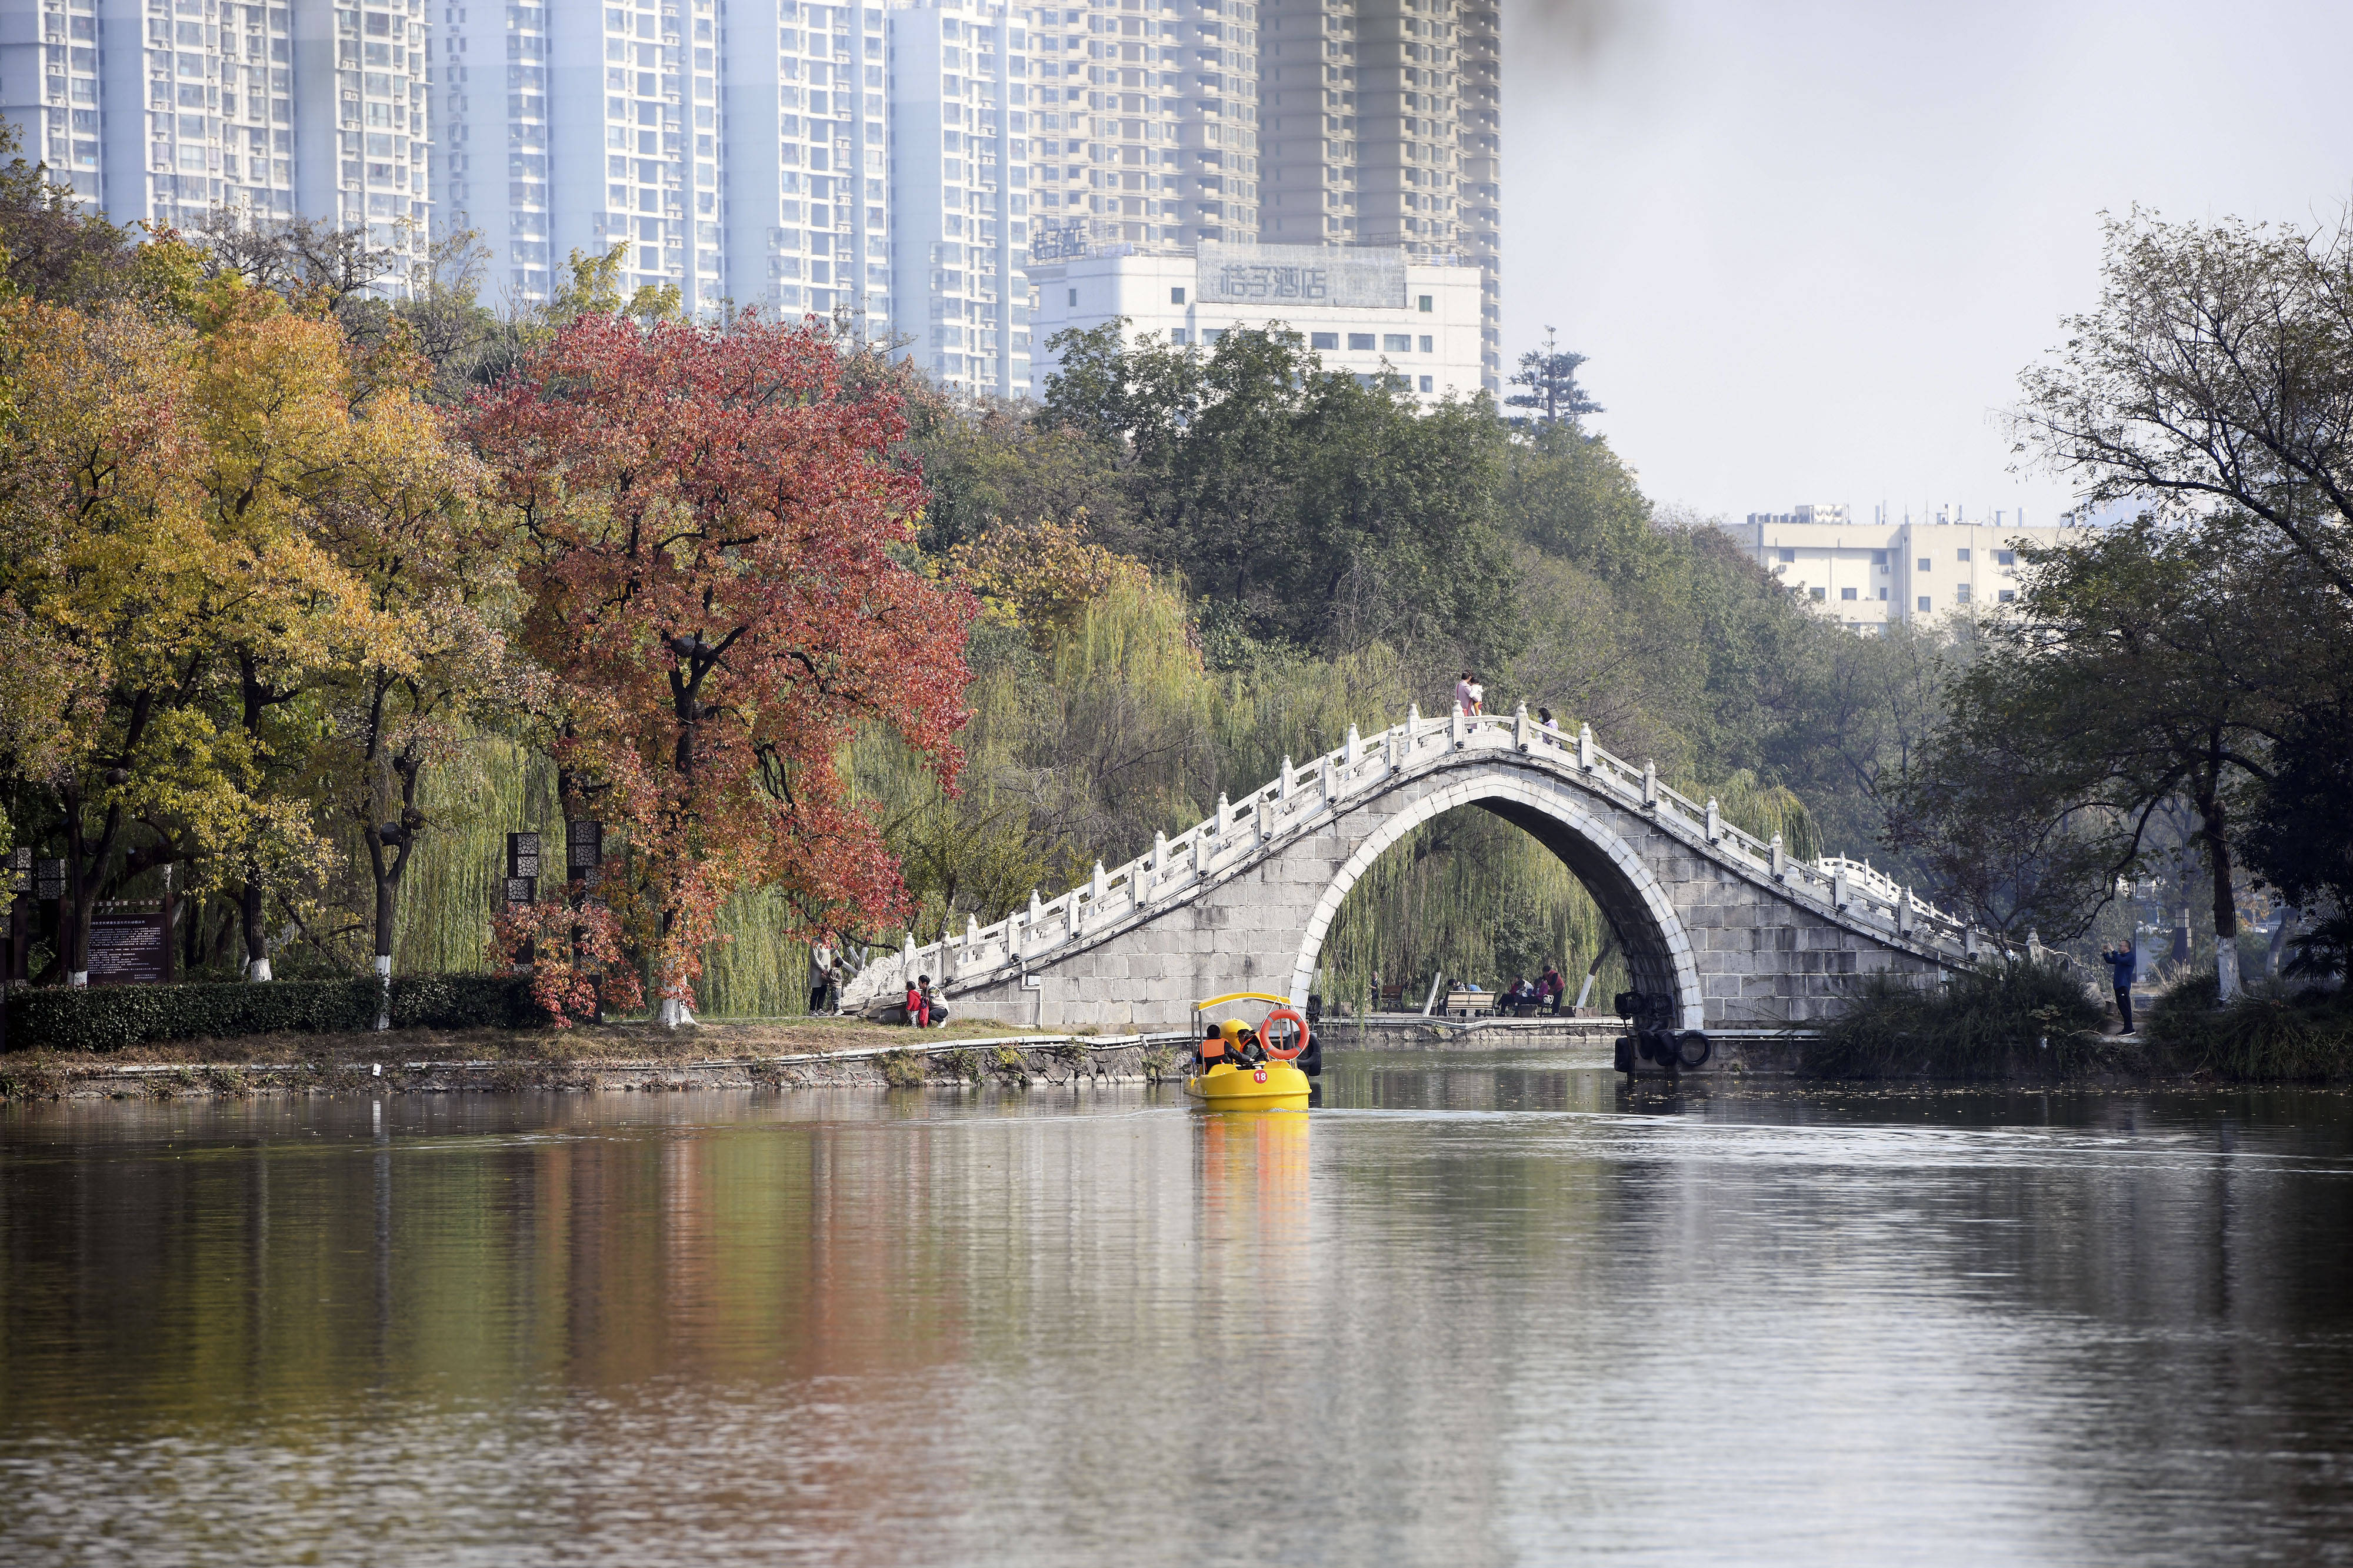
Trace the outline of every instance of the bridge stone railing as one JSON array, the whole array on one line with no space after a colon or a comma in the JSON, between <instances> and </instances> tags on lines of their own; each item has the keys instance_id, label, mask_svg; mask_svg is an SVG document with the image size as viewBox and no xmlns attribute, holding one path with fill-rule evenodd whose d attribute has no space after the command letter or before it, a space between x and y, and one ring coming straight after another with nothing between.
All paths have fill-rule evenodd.
<instances>
[{"instance_id":1,"label":"bridge stone railing","mask_svg":"<svg viewBox=\"0 0 2353 1568\"><path fill-rule=\"evenodd\" d=\"M1366 793L1466 752L1498 752L1543 757L1582 775L1596 792L1649 816L1720 864L1775 886L1779 896L1879 938L1907 945L1950 965L1975 964L1988 939L1865 864L1839 857L1801 861L1726 821L1715 801L1697 802L1661 783L1651 763L1637 767L1597 747L1588 725L1573 734L1533 722L1523 706L1515 714L1425 718L1415 708L1405 721L1366 740L1352 725L1344 744L1300 767L1286 758L1279 777L1237 802L1221 795L1216 814L1173 838L1158 835L1151 850L1113 869L1097 862L1088 881L1049 900L1033 893L1027 908L986 927L969 917L965 932L918 947L910 935L900 955L870 964L844 991L844 1006L856 1006L902 988L909 974L928 973L944 985L999 979L1175 903L1253 858L1264 845L1318 824Z\"/></svg>"}]
</instances>

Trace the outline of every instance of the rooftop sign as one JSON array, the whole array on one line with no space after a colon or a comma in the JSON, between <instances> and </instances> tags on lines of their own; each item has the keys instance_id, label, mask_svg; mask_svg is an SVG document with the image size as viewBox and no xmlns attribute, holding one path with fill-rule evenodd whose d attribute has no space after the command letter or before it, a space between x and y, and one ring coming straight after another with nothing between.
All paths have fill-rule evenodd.
<instances>
[{"instance_id":1,"label":"rooftop sign","mask_svg":"<svg viewBox=\"0 0 2353 1568\"><path fill-rule=\"evenodd\" d=\"M1281 307L1286 305L1402 310L1407 307L1407 265L1402 250L1288 246L1227 245L1203 241L1198 247L1196 294L1200 302Z\"/></svg>"}]
</instances>

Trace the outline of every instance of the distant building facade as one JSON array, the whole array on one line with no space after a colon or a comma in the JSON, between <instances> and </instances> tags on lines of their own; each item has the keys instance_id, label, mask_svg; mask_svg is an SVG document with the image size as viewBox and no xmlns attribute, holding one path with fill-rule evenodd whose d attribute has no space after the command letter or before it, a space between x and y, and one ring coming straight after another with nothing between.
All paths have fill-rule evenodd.
<instances>
[{"instance_id":1,"label":"distant building facade","mask_svg":"<svg viewBox=\"0 0 2353 1568\"><path fill-rule=\"evenodd\" d=\"M895 226L890 286L869 310L891 321L906 354L944 385L964 392L1018 398L1031 391L1029 294L1022 271L1030 247L1033 106L1029 72L1033 12L996 0L929 0L890 14L890 106L894 121L889 190Z\"/></svg>"},{"instance_id":2,"label":"distant building facade","mask_svg":"<svg viewBox=\"0 0 2353 1568\"><path fill-rule=\"evenodd\" d=\"M2020 513L2000 510L1971 522L1958 508L1940 508L1931 521L1893 521L1882 507L1868 524L1854 521L1847 507L1815 504L1778 513L1753 513L1735 531L1762 566L1795 595L1846 626L1864 635L1877 635L1892 624L1929 621L1956 612L1973 617L2014 600L2018 587L2018 543L2050 545L2081 534L2075 523L2030 527Z\"/></svg>"},{"instance_id":3,"label":"distant building facade","mask_svg":"<svg viewBox=\"0 0 2353 1568\"><path fill-rule=\"evenodd\" d=\"M375 245L411 260L421 258L434 211L429 176L428 17L421 0L309 0L251 5L207 0L0 0L0 114L22 132L25 154L118 221L195 229L216 213L262 222L301 216L345 227L366 226ZM407 272L398 268L384 283L388 293L406 288Z\"/></svg>"},{"instance_id":4,"label":"distant building facade","mask_svg":"<svg viewBox=\"0 0 2353 1568\"><path fill-rule=\"evenodd\" d=\"M1243 322L1291 320L1351 372L1397 371L1420 396L1502 386L1498 189L1500 12L1472 0L1073 0L1043 8L1005 0L572 0L427 5L425 0L0 0L0 110L25 132L27 153L115 218L177 226L301 217L368 229L375 243L415 263L438 235L470 230L488 254L482 292L494 307L529 311L564 290L571 257L606 258L626 245L621 290L674 288L686 312L711 321L739 309L831 317L913 359L948 387L1016 398L1038 388L1048 331L1103 319L1093 301L1116 298L1135 309L1137 327L1194 342ZM1227 290L1234 267L1388 278L1380 300ZM1461 299L1469 287L1475 375L1465 381ZM1321 259L1248 258L1261 243ZM403 265L379 286L397 295L412 277Z\"/></svg>"},{"instance_id":5,"label":"distant building facade","mask_svg":"<svg viewBox=\"0 0 2353 1568\"><path fill-rule=\"evenodd\" d=\"M1197 255L1094 256L1033 269L1041 374L1053 368L1050 340L1065 328L1091 329L1124 316L1133 340L1155 339L1179 346L1208 346L1231 328L1282 323L1304 335L1325 366L1364 376L1396 374L1422 400L1473 395L1482 389L1480 273L1471 267L1413 264L1397 250L1336 250L1305 247L1201 245Z\"/></svg>"}]
</instances>

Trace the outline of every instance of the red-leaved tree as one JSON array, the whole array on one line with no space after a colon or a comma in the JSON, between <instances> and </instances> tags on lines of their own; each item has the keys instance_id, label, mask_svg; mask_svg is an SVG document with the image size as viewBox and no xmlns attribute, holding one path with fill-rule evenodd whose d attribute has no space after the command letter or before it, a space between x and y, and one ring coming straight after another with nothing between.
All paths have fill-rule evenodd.
<instances>
[{"instance_id":1,"label":"red-leaved tree","mask_svg":"<svg viewBox=\"0 0 2353 1568\"><path fill-rule=\"evenodd\" d=\"M571 814L594 809L625 833L628 855L605 892L653 955L665 1020L683 1014L721 903L745 885L780 887L809 931L897 922L906 915L898 871L871 816L852 804L835 759L855 726L883 722L953 777L967 672L961 655L974 607L969 596L924 577L908 561L922 481L891 456L904 426L901 402L877 362L845 353L822 330L741 318L727 331L590 315L573 323L472 405L471 435L524 531L525 644L556 680L557 751Z\"/></svg>"}]
</instances>

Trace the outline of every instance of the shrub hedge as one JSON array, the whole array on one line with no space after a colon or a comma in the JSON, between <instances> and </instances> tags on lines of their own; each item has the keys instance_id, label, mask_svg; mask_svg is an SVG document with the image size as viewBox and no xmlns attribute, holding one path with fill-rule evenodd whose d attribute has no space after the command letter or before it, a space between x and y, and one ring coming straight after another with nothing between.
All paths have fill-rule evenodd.
<instances>
[{"instance_id":1,"label":"shrub hedge","mask_svg":"<svg viewBox=\"0 0 2353 1568\"><path fill-rule=\"evenodd\" d=\"M2256 981L2227 1006L2220 1005L2216 973L2210 970L2184 976L2149 1007L2143 1030L2177 1070L2207 1071L2237 1081L2306 1081L2337 1079L2353 1075L2353 995L2342 987Z\"/></svg>"},{"instance_id":2,"label":"shrub hedge","mask_svg":"<svg viewBox=\"0 0 2353 1568\"><path fill-rule=\"evenodd\" d=\"M1800 1052L1800 1071L1818 1077L1857 1079L1934 1079L1972 1080L2073 1077L2090 1068L2098 1059L2104 1015L2079 981L2058 966L2020 962L1957 975L1945 984L1924 988L1886 974L1872 976L1845 1012L1829 1023Z\"/></svg>"},{"instance_id":3,"label":"shrub hedge","mask_svg":"<svg viewBox=\"0 0 2353 1568\"><path fill-rule=\"evenodd\" d=\"M374 978L63 988L16 988L6 995L8 1048L107 1052L150 1041L276 1033L360 1032L372 1029L377 1015L379 985ZM395 1026L524 1026L546 1021L531 996L527 978L479 973L396 977L392 984L391 1021Z\"/></svg>"}]
</instances>

